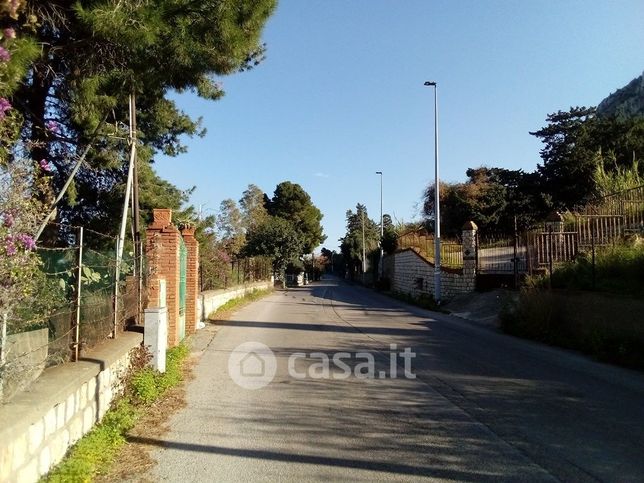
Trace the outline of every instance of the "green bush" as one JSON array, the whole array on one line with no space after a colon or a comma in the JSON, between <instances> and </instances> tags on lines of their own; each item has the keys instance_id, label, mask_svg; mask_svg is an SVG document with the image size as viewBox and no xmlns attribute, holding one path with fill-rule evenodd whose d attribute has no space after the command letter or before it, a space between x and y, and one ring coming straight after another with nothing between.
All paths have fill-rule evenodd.
<instances>
[{"instance_id":1,"label":"green bush","mask_svg":"<svg viewBox=\"0 0 644 483\"><path fill-rule=\"evenodd\" d=\"M574 290L590 290L638 296L644 296L644 246L617 245L612 247L598 248L596 252L595 269L595 281L593 285L593 276L592 255L587 252L579 254L574 262L569 262L554 270L552 277L552 288ZM549 277L546 275L538 277L533 277L527 281L528 286L535 288L546 288L550 282Z\"/></svg>"},{"instance_id":2,"label":"green bush","mask_svg":"<svg viewBox=\"0 0 644 483\"><path fill-rule=\"evenodd\" d=\"M166 371L161 373L148 367L143 369L133 376L131 383L131 390L134 397L143 404L150 404L157 400L168 388L175 386L181 381L181 371L182 361L189 355L189 350L186 345L182 344L167 351L166 360Z\"/></svg>"}]
</instances>

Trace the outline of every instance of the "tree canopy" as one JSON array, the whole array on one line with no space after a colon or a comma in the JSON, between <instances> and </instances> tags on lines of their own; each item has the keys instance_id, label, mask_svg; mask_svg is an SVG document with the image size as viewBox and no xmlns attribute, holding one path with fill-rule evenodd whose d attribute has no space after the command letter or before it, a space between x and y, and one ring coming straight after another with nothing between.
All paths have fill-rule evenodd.
<instances>
[{"instance_id":1,"label":"tree canopy","mask_svg":"<svg viewBox=\"0 0 644 483\"><path fill-rule=\"evenodd\" d=\"M31 62L13 97L14 105L24 119L21 134L30 157L37 162L45 158L53 167L49 175L57 189L64 182L80 149L93 140L93 147L78 175L70 194L59 208L60 216L69 221L85 222L95 216L105 215L112 205L101 201L113 193L122 197L127 130L122 125L128 121L128 95L135 93L137 105L137 134L143 145L139 151L139 164L150 162L157 151L172 156L185 151L180 136L203 134L200 123L179 110L167 96L170 91L192 91L204 99L215 100L225 95L219 77L250 68L262 60L265 48L260 39L262 28L275 7L276 0L160 0L153 2L105 0L53 0L46 2L31 2L16 19L3 19L4 27L13 27L20 36L41 46L37 56L30 56Z\"/></svg>"},{"instance_id":2,"label":"tree canopy","mask_svg":"<svg viewBox=\"0 0 644 483\"><path fill-rule=\"evenodd\" d=\"M636 186L644 174L643 165L638 162L644 154L644 117L617 117L597 114L595 108L574 107L567 111L559 111L546 116L547 126L531 133L545 144L540 151L542 162L532 173L495 167L480 167L467 170L465 183L441 183L441 228L449 235L459 235L463 223L472 219L480 228L507 231L512 230L515 216L521 229L529 227L543 220L548 213L554 210L563 211L582 206L599 196ZM423 195L423 212L431 227L433 222L434 186L429 184Z\"/></svg>"},{"instance_id":3,"label":"tree canopy","mask_svg":"<svg viewBox=\"0 0 644 483\"><path fill-rule=\"evenodd\" d=\"M346 215L346 233L340 240L340 249L350 274L362 271L362 264L364 259L363 252L363 247L367 258L373 258L377 259L379 255L380 231L378 224L368 217L367 209L365 205L358 203L356 206L356 211L347 210ZM364 245L363 242L363 226L364 228Z\"/></svg>"},{"instance_id":4,"label":"tree canopy","mask_svg":"<svg viewBox=\"0 0 644 483\"><path fill-rule=\"evenodd\" d=\"M303 253L303 241L300 234L292 223L285 219L277 216L272 216L249 233L244 250L245 255L257 255L270 257L273 261L273 269L283 275L289 263L297 262Z\"/></svg>"},{"instance_id":5,"label":"tree canopy","mask_svg":"<svg viewBox=\"0 0 644 483\"><path fill-rule=\"evenodd\" d=\"M304 253L311 253L319 244L323 243L326 238L323 234L323 230L321 222L323 216L319 209L313 204L309 195L299 184L294 183L285 181L277 185L273 197L268 205L268 211L270 215L282 218L291 222L302 240Z\"/></svg>"}]
</instances>

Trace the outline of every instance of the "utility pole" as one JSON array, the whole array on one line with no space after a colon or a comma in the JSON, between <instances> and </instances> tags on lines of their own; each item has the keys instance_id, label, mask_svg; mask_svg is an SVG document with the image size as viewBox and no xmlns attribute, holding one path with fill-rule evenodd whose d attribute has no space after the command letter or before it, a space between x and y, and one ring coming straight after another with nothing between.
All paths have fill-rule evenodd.
<instances>
[{"instance_id":1,"label":"utility pole","mask_svg":"<svg viewBox=\"0 0 644 483\"><path fill-rule=\"evenodd\" d=\"M131 93L129 103L129 137L131 145L128 173L125 191L125 196L122 213L120 229L116 245L116 260L115 275L114 298L114 315L112 333L112 337L115 338L117 330L119 313L119 289L120 271L122 260L127 220L127 214L130 201L130 193L132 189L134 167L136 156L136 132L135 127L136 123L135 118L136 114L134 100L134 94Z\"/></svg>"},{"instance_id":2,"label":"utility pole","mask_svg":"<svg viewBox=\"0 0 644 483\"><path fill-rule=\"evenodd\" d=\"M140 224L139 184L138 177L138 160L135 156L132 166L133 175L132 190L132 201L134 244L135 264L134 262L136 281L137 309L136 323L141 324L141 315L143 311L142 303L143 281L143 259ZM131 94L132 112L132 130L134 134L132 142L136 143L136 134L137 130L136 119L136 102L135 95Z\"/></svg>"}]
</instances>

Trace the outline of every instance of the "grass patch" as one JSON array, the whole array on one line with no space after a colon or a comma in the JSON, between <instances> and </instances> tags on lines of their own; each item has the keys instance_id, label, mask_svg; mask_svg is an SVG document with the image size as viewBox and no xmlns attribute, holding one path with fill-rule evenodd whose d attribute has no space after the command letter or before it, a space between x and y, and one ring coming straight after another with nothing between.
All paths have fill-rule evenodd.
<instances>
[{"instance_id":1,"label":"grass patch","mask_svg":"<svg viewBox=\"0 0 644 483\"><path fill-rule=\"evenodd\" d=\"M228 301L224 304L208 315L208 319L214 319L221 314L237 309L244 305L262 298L272 293L273 289L260 289L247 293L241 297L235 298Z\"/></svg>"},{"instance_id":2,"label":"grass patch","mask_svg":"<svg viewBox=\"0 0 644 483\"><path fill-rule=\"evenodd\" d=\"M501 327L507 333L553 345L578 350L600 360L638 369L644 370L644 299L593 292L551 291L533 288L523 290L517 300L508 302L500 313Z\"/></svg>"},{"instance_id":3,"label":"grass patch","mask_svg":"<svg viewBox=\"0 0 644 483\"><path fill-rule=\"evenodd\" d=\"M167 389L179 384L182 378L181 368L190 351L185 343L168 350L166 357L166 372L162 374L147 367L135 371L127 383L125 394L115 402L100 422L71 448L64 460L42 480L48 482L89 482L97 475L105 473L126 441L125 435L131 429L142 414L145 408L159 399Z\"/></svg>"}]
</instances>

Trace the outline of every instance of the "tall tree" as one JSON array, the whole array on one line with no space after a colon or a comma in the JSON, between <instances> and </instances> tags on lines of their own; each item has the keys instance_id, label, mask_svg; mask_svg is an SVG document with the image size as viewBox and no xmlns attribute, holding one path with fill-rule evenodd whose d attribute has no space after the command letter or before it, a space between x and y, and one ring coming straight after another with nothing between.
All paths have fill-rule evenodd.
<instances>
[{"instance_id":1,"label":"tall tree","mask_svg":"<svg viewBox=\"0 0 644 483\"><path fill-rule=\"evenodd\" d=\"M269 215L265 203L265 194L259 187L254 184L249 184L247 188L243 193L239 203L241 209L243 225L246 231L251 231L258 226L265 222Z\"/></svg>"},{"instance_id":2,"label":"tall tree","mask_svg":"<svg viewBox=\"0 0 644 483\"><path fill-rule=\"evenodd\" d=\"M543 162L538 168L538 172L541 177L541 189L552 197L556 209L570 209L584 204L596 196L598 192L594 178L597 168L602 169L608 173L615 171L620 167L629 169L635 160L644 158L644 117L629 117L597 116L594 108L574 107L566 112L560 111L547 116L548 125L537 131L530 133L543 141L544 145L540 152Z\"/></svg>"},{"instance_id":3,"label":"tall tree","mask_svg":"<svg viewBox=\"0 0 644 483\"><path fill-rule=\"evenodd\" d=\"M379 253L380 231L378 224L368 217L366 206L359 203L356 206L355 214L352 210L347 210L346 215L346 232L344 237L340 239L341 244L340 246L341 252L347 265L351 276L361 271L362 264L364 259L363 254L366 254L367 258L376 257ZM363 226L364 228L364 245L363 242Z\"/></svg>"},{"instance_id":4,"label":"tall tree","mask_svg":"<svg viewBox=\"0 0 644 483\"><path fill-rule=\"evenodd\" d=\"M459 236L463 225L466 221L474 221L481 229L511 231L514 226L514 216L518 219L520 228L526 228L543 218L551 208L548 197L541 192L540 175L531 173L525 173L521 170L509 170L502 168L480 167L466 170L468 180L463 183L441 183L441 228L447 236ZM433 230L434 192L434 184L427 186L423 200L424 214L429 225Z\"/></svg>"},{"instance_id":5,"label":"tall tree","mask_svg":"<svg viewBox=\"0 0 644 483\"><path fill-rule=\"evenodd\" d=\"M231 199L226 199L221 202L216 224L219 231L220 238L226 247L228 254L235 257L243 247L245 240L243 228L242 214L236 202Z\"/></svg>"},{"instance_id":6,"label":"tall tree","mask_svg":"<svg viewBox=\"0 0 644 483\"><path fill-rule=\"evenodd\" d=\"M281 279L284 280L284 274L289 263L298 262L303 252L303 241L299 233L294 227L292 223L282 218L276 216L267 218L267 220L249 233L246 245L243 254L251 256L266 256L272 259L273 267L274 271L280 274Z\"/></svg>"},{"instance_id":7,"label":"tall tree","mask_svg":"<svg viewBox=\"0 0 644 483\"><path fill-rule=\"evenodd\" d=\"M327 238L323 234L321 222L323 216L319 209L313 204L308 193L298 184L286 181L277 185L273 196L268 207L269 213L273 216L280 217L291 222L303 241L303 247L304 253L310 253L321 243Z\"/></svg>"},{"instance_id":8,"label":"tall tree","mask_svg":"<svg viewBox=\"0 0 644 483\"><path fill-rule=\"evenodd\" d=\"M31 2L23 17L39 19L37 25L26 25L21 18L12 23L16 29L37 41L42 48L14 97L14 103L25 119L22 135L34 160L47 159L53 167L50 177L58 187L63 183L79 150L93 139L93 133L98 129L93 148L75 182L75 189L58 211L69 220L107 209L92 193L106 194L119 188L124 175L123 160L128 148L122 123L127 122L128 96L134 92L137 97L139 138L148 149L141 149L140 163L150 162L156 152L175 155L186 150L179 140L182 135L200 134L199 121L191 119L166 97L169 91L193 91L205 99L218 100L224 93L216 77L248 69L262 60L264 48L259 39L265 22L274 9L276 0L160 0L153 2L110 0L52 0L45 2ZM76 204L87 205L91 203L95 206L75 209Z\"/></svg>"}]
</instances>

